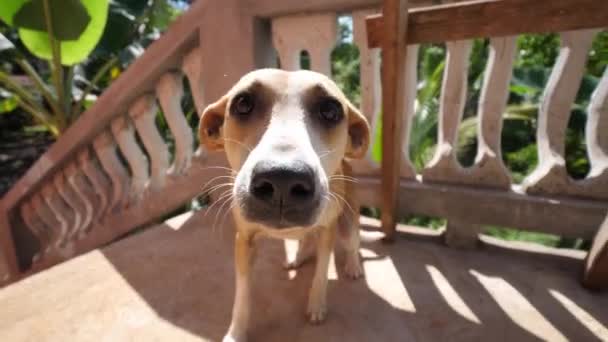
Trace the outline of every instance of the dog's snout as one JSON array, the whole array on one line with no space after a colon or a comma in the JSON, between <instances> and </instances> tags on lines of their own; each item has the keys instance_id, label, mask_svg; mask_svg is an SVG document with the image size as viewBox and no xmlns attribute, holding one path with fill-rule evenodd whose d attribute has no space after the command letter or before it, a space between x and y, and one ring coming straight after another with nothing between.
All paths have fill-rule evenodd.
<instances>
[{"instance_id":1,"label":"dog's snout","mask_svg":"<svg viewBox=\"0 0 608 342\"><path fill-rule=\"evenodd\" d=\"M314 172L311 167L302 162L295 162L287 164L278 164L266 161L261 161L253 168L250 188L250 192L256 199L267 203L273 205L284 207L289 207L309 204L315 198L315 179Z\"/></svg>"}]
</instances>

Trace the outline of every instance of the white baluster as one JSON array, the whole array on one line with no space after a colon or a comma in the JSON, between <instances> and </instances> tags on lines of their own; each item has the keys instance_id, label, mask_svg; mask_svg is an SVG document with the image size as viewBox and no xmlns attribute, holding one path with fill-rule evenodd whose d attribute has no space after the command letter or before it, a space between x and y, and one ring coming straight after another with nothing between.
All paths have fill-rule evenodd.
<instances>
[{"instance_id":1,"label":"white baluster","mask_svg":"<svg viewBox=\"0 0 608 342\"><path fill-rule=\"evenodd\" d=\"M149 180L148 167L147 159L144 153L139 147L135 138L135 131L130 121L123 116L119 116L112 121L111 126L111 130L120 149L127 160L132 174L129 196L129 203L135 203L141 201L145 187Z\"/></svg>"},{"instance_id":2,"label":"white baluster","mask_svg":"<svg viewBox=\"0 0 608 342\"><path fill-rule=\"evenodd\" d=\"M602 78L592 96L588 111L588 115L586 127L586 141L591 167L588 177L598 177L603 174L605 178L608 168L608 68L607 66Z\"/></svg>"},{"instance_id":3,"label":"white baluster","mask_svg":"<svg viewBox=\"0 0 608 342\"><path fill-rule=\"evenodd\" d=\"M516 37L507 37L494 38L490 39L489 55L484 77L484 81L479 102L477 126L478 147L474 165L466 171L469 175L469 183L476 185L484 185L508 189L512 183L509 173L502 160L501 147L502 116L505 111L509 93L509 85L512 75L512 70L516 49Z\"/></svg>"},{"instance_id":4,"label":"white baluster","mask_svg":"<svg viewBox=\"0 0 608 342\"><path fill-rule=\"evenodd\" d=\"M60 233L57 229L61 229L61 223L54 214L43 197L42 193L38 193L32 197L31 202L33 210L37 213L44 225L46 234L45 235L48 242L47 250L44 252L47 252L52 249L56 248L59 242Z\"/></svg>"},{"instance_id":5,"label":"white baluster","mask_svg":"<svg viewBox=\"0 0 608 342\"><path fill-rule=\"evenodd\" d=\"M151 191L157 191L163 188L166 180L166 175L169 165L169 151L155 124L155 117L158 110L154 98L148 94L139 98L129 109L129 113L134 122L138 133L148 153L150 160L151 175L148 187Z\"/></svg>"},{"instance_id":6,"label":"white baluster","mask_svg":"<svg viewBox=\"0 0 608 342\"><path fill-rule=\"evenodd\" d=\"M568 192L572 181L567 172L564 158L566 130L574 101L581 82L590 46L597 30L581 30L561 33L561 48L556 62L544 92L539 112L537 136L538 155L539 159L537 168L522 182L522 187L527 193L540 194L552 194Z\"/></svg>"},{"instance_id":7,"label":"white baluster","mask_svg":"<svg viewBox=\"0 0 608 342\"><path fill-rule=\"evenodd\" d=\"M80 201L79 197L68 183L63 172L59 171L53 179L53 183L64 203L67 204L67 208L71 215L69 215L70 219L70 224L65 241L65 244L72 239L79 229L84 221L84 217L86 214L86 210L84 204Z\"/></svg>"},{"instance_id":8,"label":"white baluster","mask_svg":"<svg viewBox=\"0 0 608 342\"><path fill-rule=\"evenodd\" d=\"M68 235L74 219L74 215L71 210L65 203L52 183L45 184L41 191L43 199L50 209L51 212L59 223L59 230L58 235L55 241L55 247L62 248L66 246Z\"/></svg>"},{"instance_id":9,"label":"white baluster","mask_svg":"<svg viewBox=\"0 0 608 342\"><path fill-rule=\"evenodd\" d=\"M76 163L70 163L65 169L66 180L69 185L74 192L79 198L84 207L84 211L82 214L82 221L76 232L72 232L70 237L73 238L77 232L79 238L83 237L83 232L87 230L92 225L95 210L99 210L97 198L95 191L88 182L81 170L77 167Z\"/></svg>"},{"instance_id":10,"label":"white baluster","mask_svg":"<svg viewBox=\"0 0 608 342\"><path fill-rule=\"evenodd\" d=\"M417 175L411 161L409 148L410 144L410 138L412 122L415 112L415 104L417 92L417 65L419 45L409 45L407 48L406 75L405 79L406 85L406 94L403 95L406 99L404 104L407 110L405 113L406 116L402 124L402 131L403 129L401 148L402 154L400 171L402 177L413 179Z\"/></svg>"},{"instance_id":11,"label":"white baluster","mask_svg":"<svg viewBox=\"0 0 608 342\"><path fill-rule=\"evenodd\" d=\"M204 86L202 82L201 71L202 73L201 60L202 60L200 48L195 48L189 53L185 57L182 64L182 70L187 77L198 116L201 117L206 105L204 101ZM205 150L203 145L199 145L194 154L195 158L205 158Z\"/></svg>"},{"instance_id":12,"label":"white baluster","mask_svg":"<svg viewBox=\"0 0 608 342\"><path fill-rule=\"evenodd\" d=\"M37 216L30 202L27 201L21 205L20 210L21 217L23 221L28 228L34 235L40 244L40 251L33 256L32 261L34 263L38 261L46 251L50 248L46 233L46 229L43 224Z\"/></svg>"},{"instance_id":13,"label":"white baluster","mask_svg":"<svg viewBox=\"0 0 608 342\"><path fill-rule=\"evenodd\" d=\"M111 186L111 182L103 171L100 165L99 165L91 159L90 150L86 149L78 153L78 163L87 179L91 184L96 195L97 203L93 221L95 223L101 220L110 206L112 189Z\"/></svg>"},{"instance_id":14,"label":"white baluster","mask_svg":"<svg viewBox=\"0 0 608 342\"><path fill-rule=\"evenodd\" d=\"M204 87L202 83L201 72L201 55L200 48L195 48L185 56L182 65L182 71L187 76L196 109L199 116L203 113L205 106L203 94Z\"/></svg>"},{"instance_id":15,"label":"white baluster","mask_svg":"<svg viewBox=\"0 0 608 342\"><path fill-rule=\"evenodd\" d=\"M372 140L377 129L380 117L379 114L381 110L381 85L380 62L380 49L376 48L372 49L368 48L365 18L370 15L378 13L378 10L360 10L352 13L353 27L353 40L359 50L360 68L360 78L361 100L360 110L370 123L372 136ZM376 173L379 167L372 157L372 148L370 148L365 159L360 161L352 161L353 169L359 174L367 174Z\"/></svg>"},{"instance_id":16,"label":"white baluster","mask_svg":"<svg viewBox=\"0 0 608 342\"><path fill-rule=\"evenodd\" d=\"M160 79L156 88L156 92L162 107L165 117L175 141L175 155L174 162L169 171L169 174L177 175L186 173L191 164L193 145L193 138L192 131L185 118L181 105L181 101L183 94L182 75L178 73L166 73Z\"/></svg>"},{"instance_id":17,"label":"white baluster","mask_svg":"<svg viewBox=\"0 0 608 342\"><path fill-rule=\"evenodd\" d=\"M587 121L585 130L587 151L591 168L586 178L579 181L573 181L568 189L570 195L589 197L600 199L608 199L608 96L608 67L604 74L592 96L588 109Z\"/></svg>"},{"instance_id":18,"label":"white baluster","mask_svg":"<svg viewBox=\"0 0 608 342\"><path fill-rule=\"evenodd\" d=\"M110 202L110 207L113 210L118 210L127 207L128 201L129 176L127 171L118 157L115 143L111 135L107 132L103 132L93 141L93 146L99 160L105 171L112 181L112 199Z\"/></svg>"},{"instance_id":19,"label":"white baluster","mask_svg":"<svg viewBox=\"0 0 608 342\"><path fill-rule=\"evenodd\" d=\"M439 123L438 142L434 156L423 172L423 181L458 182L464 173L456 158L456 153L458 129L462 117L467 89L467 74L472 41L463 41L447 42L447 49L446 66L442 85L439 114Z\"/></svg>"},{"instance_id":20,"label":"white baluster","mask_svg":"<svg viewBox=\"0 0 608 342\"><path fill-rule=\"evenodd\" d=\"M423 180L454 183L463 182L467 174L457 161L456 152L457 146L458 130L462 117L466 98L469 57L472 45L472 40L463 41L447 42L447 48L446 67L444 73L440 100L438 141L435 153L429 164L423 171ZM449 219L443 236L445 243L449 246L461 248L471 248L476 245L478 236L482 226L458 220Z\"/></svg>"},{"instance_id":21,"label":"white baluster","mask_svg":"<svg viewBox=\"0 0 608 342\"><path fill-rule=\"evenodd\" d=\"M311 70L317 71L331 77L331 64L330 57L332 50L336 43L337 39L337 22L335 13L327 14L303 15L288 16L280 17L272 20L272 25L273 43L279 55L281 63L281 67L286 70L296 70L300 69L300 51L305 50L309 53L311 60Z\"/></svg>"}]
</instances>

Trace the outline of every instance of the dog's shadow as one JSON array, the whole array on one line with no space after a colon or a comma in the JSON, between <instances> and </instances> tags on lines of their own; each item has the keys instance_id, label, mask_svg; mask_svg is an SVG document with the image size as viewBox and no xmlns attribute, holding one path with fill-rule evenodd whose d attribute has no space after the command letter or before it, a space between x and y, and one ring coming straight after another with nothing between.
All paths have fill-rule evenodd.
<instances>
[{"instance_id":1,"label":"dog's shadow","mask_svg":"<svg viewBox=\"0 0 608 342\"><path fill-rule=\"evenodd\" d=\"M398 234L396 243L384 245L373 232L365 232L361 251L364 262L365 278L353 281L343 276L340 253L336 256L329 281L328 298L328 317L324 324L316 326L307 323L305 314L308 295L315 263L308 263L295 272L282 269L286 251L282 241L264 240L259 242L256 263L253 269L252 319L250 333L250 341L424 341L515 340L532 341L559 336L574 340L599 340L590 330L576 319L550 293L555 291L572 300L598 322L608 322L608 312L597 311L599 300L608 308L608 298L581 291L576 280L580 260L558 256L535 255L488 246L476 251L459 251L441 246L438 236L416 236ZM103 253L130 285L161 318L206 340L219 341L229 325L234 291L232 225L211 229L208 218L198 213L175 229L153 229L105 248ZM511 316L512 310L499 300L487 284L501 282L497 287L513 296L514 303L527 303L534 312L523 320ZM551 266L568 276L554 277L543 281L539 274Z\"/></svg>"}]
</instances>

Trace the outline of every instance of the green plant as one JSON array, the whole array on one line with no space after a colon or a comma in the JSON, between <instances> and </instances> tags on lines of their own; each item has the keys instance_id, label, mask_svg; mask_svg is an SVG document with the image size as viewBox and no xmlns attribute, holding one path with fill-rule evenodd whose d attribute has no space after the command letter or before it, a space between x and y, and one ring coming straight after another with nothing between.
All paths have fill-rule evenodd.
<instances>
[{"instance_id":1,"label":"green plant","mask_svg":"<svg viewBox=\"0 0 608 342\"><path fill-rule=\"evenodd\" d=\"M357 48L352 42L352 29L350 23L343 17L339 17L339 43L333 50L331 54L332 65L331 69L333 79L338 85L349 99L357 106L360 104L360 96L361 94L359 81L360 79L360 65L359 52Z\"/></svg>"},{"instance_id":2,"label":"green plant","mask_svg":"<svg viewBox=\"0 0 608 342\"><path fill-rule=\"evenodd\" d=\"M4 71L0 71L0 83L14 95L19 106L28 112L40 123L47 127L54 136L59 135L78 114L79 108L73 108L72 91L74 72L74 65L84 60L97 44L102 35L107 18L108 2L92 0L68 0L62 1L40 0L15 0L0 6L0 17L8 25L17 29L19 39L28 52L23 52L19 49L3 35L0 35L0 44L3 48L0 52L4 58L13 61L30 79L37 93L25 87ZM28 60L28 53L47 61L49 65L51 84L47 84L44 79ZM67 16L71 20L64 20Z\"/></svg>"},{"instance_id":3,"label":"green plant","mask_svg":"<svg viewBox=\"0 0 608 342\"><path fill-rule=\"evenodd\" d=\"M187 7L187 2L180 0L16 0L0 4L0 17L5 24L0 24L0 55L6 63L0 66L0 84L5 90L0 96L0 108L8 108L15 102L56 137L68 127L96 99L93 94L100 93L128 64L142 53L145 47L157 37L181 11ZM21 74L25 74L33 87L23 84ZM47 63L39 63L40 58Z\"/></svg>"}]
</instances>

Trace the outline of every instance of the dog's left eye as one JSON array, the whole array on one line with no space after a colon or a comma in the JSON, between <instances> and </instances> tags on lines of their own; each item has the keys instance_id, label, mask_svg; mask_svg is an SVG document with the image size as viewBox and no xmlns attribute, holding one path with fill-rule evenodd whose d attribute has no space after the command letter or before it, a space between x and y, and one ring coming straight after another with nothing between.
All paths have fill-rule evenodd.
<instances>
[{"instance_id":1,"label":"dog's left eye","mask_svg":"<svg viewBox=\"0 0 608 342\"><path fill-rule=\"evenodd\" d=\"M318 111L319 116L325 121L329 123L333 123L334 124L339 122L343 117L343 112L342 107L339 102L331 98L327 98L322 100L319 104Z\"/></svg>"}]
</instances>

